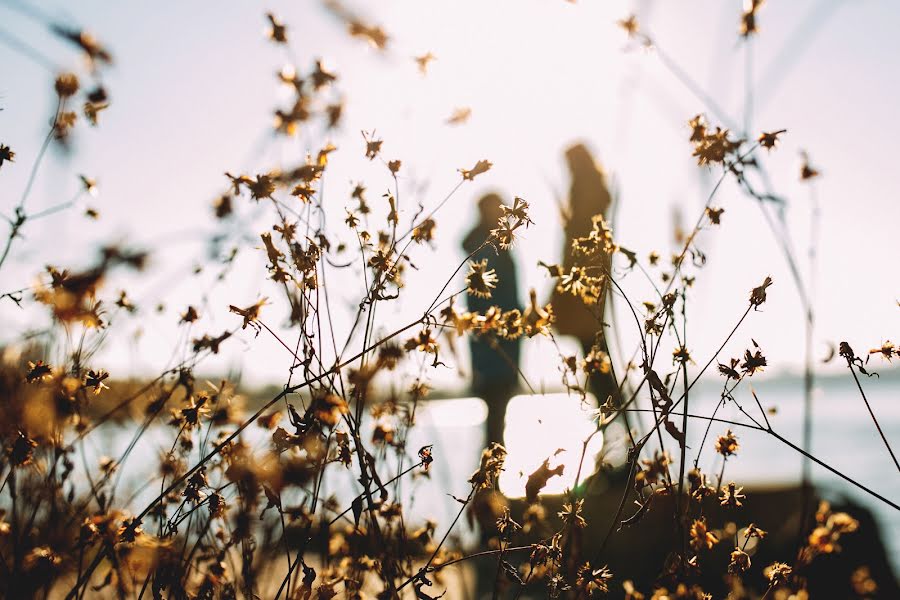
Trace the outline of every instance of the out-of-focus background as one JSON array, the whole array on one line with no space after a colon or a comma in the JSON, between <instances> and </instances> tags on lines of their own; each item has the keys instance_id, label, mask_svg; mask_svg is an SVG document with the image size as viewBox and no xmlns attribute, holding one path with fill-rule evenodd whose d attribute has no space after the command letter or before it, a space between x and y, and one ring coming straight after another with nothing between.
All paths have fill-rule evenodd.
<instances>
[{"instance_id":1,"label":"out-of-focus background","mask_svg":"<svg viewBox=\"0 0 900 600\"><path fill-rule=\"evenodd\" d=\"M223 171L252 173L280 162L291 164L332 141L339 149L331 155L322 193L329 219L339 224L357 181L367 184L374 212L388 211L379 198L392 184L382 164L364 158L363 129L384 140L383 157L404 161L398 186L402 212L408 220L419 203L433 207L457 184L460 169L486 158L494 162L491 171L459 189L439 216L435 244L412 258L420 269L407 274L409 292L394 314L383 313L385 330L424 309L464 255L459 242L475 222L475 199L488 190L529 200L534 222L514 248L523 300L529 288L548 298L551 284L536 263L559 261L562 243L558 212L569 186L562 153L571 142L585 141L607 173L616 200L615 239L643 257L655 250L665 259L674 248L673 229L692 226L719 174L695 164L686 121L698 113L740 135L788 129L778 149L759 153L775 192L784 199L787 231L816 310L814 351L821 360L843 339L862 353L898 333L896 237L900 214L894 164L900 121L896 114L900 92L900 4L869 1L807 0L768 3L759 15L760 35L744 43L737 36L740 1L653 2L540 0L429 2L406 0L343 3L391 36L384 51L346 35L346 25L323 2L271 2L265 5L288 25L291 52L268 41L262 7L254 3L181 2L162 9L154 3L0 1L0 7L0 141L15 148L18 169L3 169L0 202L4 213L16 204L53 113L52 79L62 70L86 73L76 52L46 32L46 19L86 26L114 52L115 64L103 77L112 101L96 129L82 127L73 135L71 152L51 151L28 203L34 209L54 206L78 195L80 173L97 179L98 197L79 196L79 206L28 226L2 274L2 291L28 286L46 263L75 268L90 263L97 239L156 249L149 272L120 279L140 310L98 358L115 376L154 374L164 367L181 338L175 315L191 303L203 307L196 331L217 332L235 323L226 306L247 305L269 294L259 275L266 266L253 205L239 206L230 231L247 234L235 264L224 283L215 283L216 271L194 272L208 257L211 239L223 228L212 219L212 201L228 186ZM715 203L725 208L721 227L702 234L699 244L709 258L694 285L689 347L699 363L712 355L742 312L750 289L771 275L769 300L724 352L735 356L754 338L764 349L770 366L755 387L764 405L779 408L773 423L793 441L800 438L804 315L788 266L759 207L726 181ZM895 501L900 495L900 482L840 361L818 364L813 449L818 456ZM275 74L287 63L307 72L318 58L339 76L334 95L344 102L343 120L336 131L312 126L288 141L272 134L273 110L292 98ZM293 360L273 338L244 331L241 342L203 364L204 373L238 373L249 386L281 385ZM748 455L734 461L732 477L747 482L797 481L801 460L761 434L741 438ZM890 441L900 444L900 381L890 364L875 362L882 379L863 382ZM560 391L560 376L550 342L527 344L522 368L537 390ZM42 326L41 310L0 303L0 333L5 341ZM431 381L444 397L464 397L469 368L465 343L451 368L436 370ZM357 272L337 274L336 327L346 330L360 295ZM900 516L856 494L875 510L900 569ZM481 446L476 432L458 463L445 466L455 482L471 470ZM641 48L616 22L633 13L658 48ZM800 183L801 149L823 176L811 183ZM840 494L856 492L816 467L814 477ZM649 286L632 276L630 289L637 299L651 298ZM806 255L817 226L817 268L812 272ZM423 76L413 58L429 52L436 56ZM455 109L471 108L467 123L447 124ZM718 396L711 386L699 406L712 407ZM100 211L98 222L83 217L87 205ZM509 420L527 421L527 412L511 410ZM626 334L618 357L634 347ZM575 352L575 341L561 339L564 350Z\"/></svg>"}]
</instances>

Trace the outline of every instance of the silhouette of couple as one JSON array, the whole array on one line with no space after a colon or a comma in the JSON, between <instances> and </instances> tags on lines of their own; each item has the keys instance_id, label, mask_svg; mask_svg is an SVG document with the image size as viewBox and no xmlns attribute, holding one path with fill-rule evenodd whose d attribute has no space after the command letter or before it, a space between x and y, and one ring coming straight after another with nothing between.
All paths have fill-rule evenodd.
<instances>
[{"instance_id":1,"label":"silhouette of couple","mask_svg":"<svg viewBox=\"0 0 900 600\"><path fill-rule=\"evenodd\" d=\"M520 340L486 339L472 335L470 339L471 365L471 392L488 403L487 442L502 443L507 404L518 388L518 370L520 355ZM571 251L573 238L588 236L592 228L592 216L607 213L612 202L603 173L584 144L575 144L567 149L565 155L571 179L567 206L561 210L564 232L562 268L565 272L576 262ZM486 246L471 258L476 261L487 259L488 267L495 270L498 280L490 298L480 298L470 294L466 297L468 310L482 313L494 305L505 311L521 307L515 263L509 250ZM551 300L556 318L555 328L558 333L576 337L586 355L595 343L599 327L597 321L575 296L554 291ZM501 211L502 198L497 193L489 193L478 201L479 221L463 240L462 247L468 253L475 251L496 227ZM597 375L590 381L590 390L602 403L615 387L613 377ZM599 259L601 264L609 262L609 257Z\"/></svg>"}]
</instances>

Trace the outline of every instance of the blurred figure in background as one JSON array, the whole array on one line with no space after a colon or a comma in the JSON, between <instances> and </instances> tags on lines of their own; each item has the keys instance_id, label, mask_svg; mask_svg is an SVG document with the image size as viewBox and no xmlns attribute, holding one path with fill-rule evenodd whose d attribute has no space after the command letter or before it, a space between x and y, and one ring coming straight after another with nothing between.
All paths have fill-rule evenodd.
<instances>
[{"instance_id":1,"label":"blurred figure in background","mask_svg":"<svg viewBox=\"0 0 900 600\"><path fill-rule=\"evenodd\" d=\"M470 340L471 366L472 379L471 386L472 393L486 401L488 408L486 444L493 442L503 443L503 433L507 404L517 387L520 346L519 340L507 340L471 335ZM467 294L467 307L469 311L483 313L495 306L505 311L520 307L515 263L509 251L487 245L469 259L473 261L487 260L489 269L496 271L498 281L489 299ZM485 194L478 202L479 221L463 240L462 247L468 255L474 252L481 246L496 227L501 216L502 197L495 193Z\"/></svg>"},{"instance_id":2,"label":"blurred figure in background","mask_svg":"<svg viewBox=\"0 0 900 600\"><path fill-rule=\"evenodd\" d=\"M608 272L611 262L610 255L589 257L575 256L572 250L572 242L576 238L589 236L593 226L592 217L599 214L607 215L611 204L611 196L607 187L605 176L584 144L578 143L567 148L565 155L571 179L568 203L562 210L564 228L563 267L564 273L574 266L599 267ZM551 301L556 317L556 329L560 334L573 336L579 341L585 357L593 351L607 352L607 346L601 323L608 289L604 285L604 292L595 307L586 306L580 298L554 290ZM595 396L601 405L616 391L615 381L611 374L597 374L592 377L588 387Z\"/></svg>"}]
</instances>

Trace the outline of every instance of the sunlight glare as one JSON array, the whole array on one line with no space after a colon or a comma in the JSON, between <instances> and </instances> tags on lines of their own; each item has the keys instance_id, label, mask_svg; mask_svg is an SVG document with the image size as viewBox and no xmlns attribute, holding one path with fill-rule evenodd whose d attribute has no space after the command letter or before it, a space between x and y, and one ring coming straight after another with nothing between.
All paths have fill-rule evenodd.
<instances>
[{"instance_id":1,"label":"sunlight glare","mask_svg":"<svg viewBox=\"0 0 900 600\"><path fill-rule=\"evenodd\" d=\"M595 399L589 394L587 403L583 405L577 396L562 393L539 395L522 395L513 397L508 404L504 437L509 454L500 478L500 489L507 497L524 497L527 477L538 468L544 460L549 457L551 468L561 464L565 465L563 476L552 477L541 492L547 494L560 494L573 485L579 465L583 442L595 428L593 418ZM581 479L591 474L594 457L601 451L603 444L603 434L598 432L588 445L583 464Z\"/></svg>"},{"instance_id":2,"label":"sunlight glare","mask_svg":"<svg viewBox=\"0 0 900 600\"><path fill-rule=\"evenodd\" d=\"M430 425L436 427L475 427L480 426L485 422L487 415L487 407L484 401L479 398L471 397L445 400L431 400L420 407L420 411L417 421L426 426Z\"/></svg>"}]
</instances>

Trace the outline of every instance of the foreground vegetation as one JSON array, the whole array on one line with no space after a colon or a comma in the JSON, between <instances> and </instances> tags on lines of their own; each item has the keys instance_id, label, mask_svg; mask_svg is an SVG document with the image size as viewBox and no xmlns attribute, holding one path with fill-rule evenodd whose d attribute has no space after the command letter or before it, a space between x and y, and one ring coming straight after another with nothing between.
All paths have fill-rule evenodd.
<instances>
[{"instance_id":1,"label":"foreground vegetation","mask_svg":"<svg viewBox=\"0 0 900 600\"><path fill-rule=\"evenodd\" d=\"M107 283L123 270L144 270L150 250L108 245L88 268L48 266L34 285L3 290L3 302L41 305L53 324L38 340L7 340L0 372L0 434L4 453L0 467L0 588L7 597L121 597L222 598L441 597L449 569L490 558L493 595L514 598L535 593L551 597L706 598L699 575L712 567L711 553L728 547L724 577L733 597L804 598L811 565L858 531L859 523L848 514L815 502L807 480L796 552L768 565L750 558L775 524L749 522L741 513L748 495L728 474L729 462L740 459L742 430L756 430L896 510L897 504L823 462L772 427L763 404L746 383L769 364L755 340L737 357L721 356L724 346L744 331L774 285L795 286L811 331L815 313L788 244L782 245L795 282L756 281L747 286L746 300L713 356L693 356L685 342L692 285L706 259L696 242L699 232L729 227L716 193L728 178L763 208L778 200L774 191L758 189L759 152L775 152L784 130L740 136L699 115L690 118L685 149L719 178L692 227L680 237L680 251L668 258L629 251L630 242L618 239L603 215L595 215L589 235L573 239L571 266L540 264L559 292L576 297L596 320L596 342L584 357L558 352L562 385L586 403L595 376L614 377L617 389L597 407L595 436L637 410L653 415L646 432L626 427L623 493L616 513L588 523L584 481L591 473L580 473L556 512L540 493L558 472L548 461L528 476L526 505L517 515L495 486L507 453L498 443L486 448L450 523L409 522L404 508L404 481L430 476L433 447L410 448L405 441L429 392L429 371L454 358L449 350L459 337L554 340L554 306L538 302L536 294L521 309L468 312L458 308L461 294L489 297L499 282L487 263L470 259L486 248L508 249L531 224L528 200L516 197L478 249L453 269L425 311L385 335L376 310L410 293L403 282L418 250L432 243L442 208L458 190L493 167L486 158L459 170L459 182L441 201L409 209L396 184L404 164L383 158L381 138L364 133L364 156L383 164L383 182L393 190L371 203L362 184L355 189L343 223L325 225L321 181L334 146L326 145L300 165L227 175L212 211L218 220L230 219L238 202L263 206L270 221L257 239L269 262L265 276L279 296L229 308L234 320L229 329L195 333L200 309L187 305L177 318L186 332L174 365L140 384L114 385L96 357L118 317L135 309L126 292L113 292ZM0 270L29 227L71 207L71 202L33 213L28 202L46 150L82 127L100 124L109 102L101 75L112 54L87 33L56 26L55 34L78 46L92 65L90 85L73 73L59 73L54 86L57 108L40 154L25 158L0 145L0 173L32 163L31 177L11 215ZM193 373L243 330L274 338L295 361L280 391L250 413L243 411L234 382L198 382ZM607 543L621 530L663 510L676 535L654 588L640 590L608 569ZM331 128L341 120L341 105L331 93L340 81L318 61L304 71L282 70L278 77L295 92L292 105L276 111L276 132L288 137L313 120ZM141 438L160 426L168 427L169 448L158 457L150 501L139 505L122 489ZM356 269L362 276L351 333L343 343L333 333L328 278L337 269ZM126 414L134 419L133 439L118 455L89 463L91 436L103 435L105 423ZM900 471L895 455L865 396L868 357L841 343L835 359L845 361L887 451ZM720 401L711 415L691 413L691 390L702 375L721 376ZM341 497L322 495L324 476L333 471L352 472L360 493ZM351 34L379 48L388 40L382 29L339 11ZM606 339L613 327L629 331L638 341L630 358L611 360ZM465 514L480 524L482 546L464 549L455 535ZM632 16L620 22L633 44L661 51ZM741 18L741 37L754 36L761 2L751 2ZM274 44L290 44L289 27L269 14L270 36ZM610 325L606 299L624 302L630 318ZM861 598L875 594L874 582L860 569L853 583ZM628 286L633 277L652 283L653 298L635 298ZM263 448L247 442L248 428L265 429L268 442ZM293 338L283 339L270 323L286 315ZM869 352L889 360L900 352L887 342ZM725 405L737 407L745 422L718 418ZM602 540L589 554L583 541L589 526ZM688 429L704 431L700 446L686 447ZM819 173L807 161L799 176L812 185ZM217 259L226 274L233 254ZM84 192L90 193L95 183L83 176ZM354 247L336 242L349 235Z\"/></svg>"}]
</instances>

